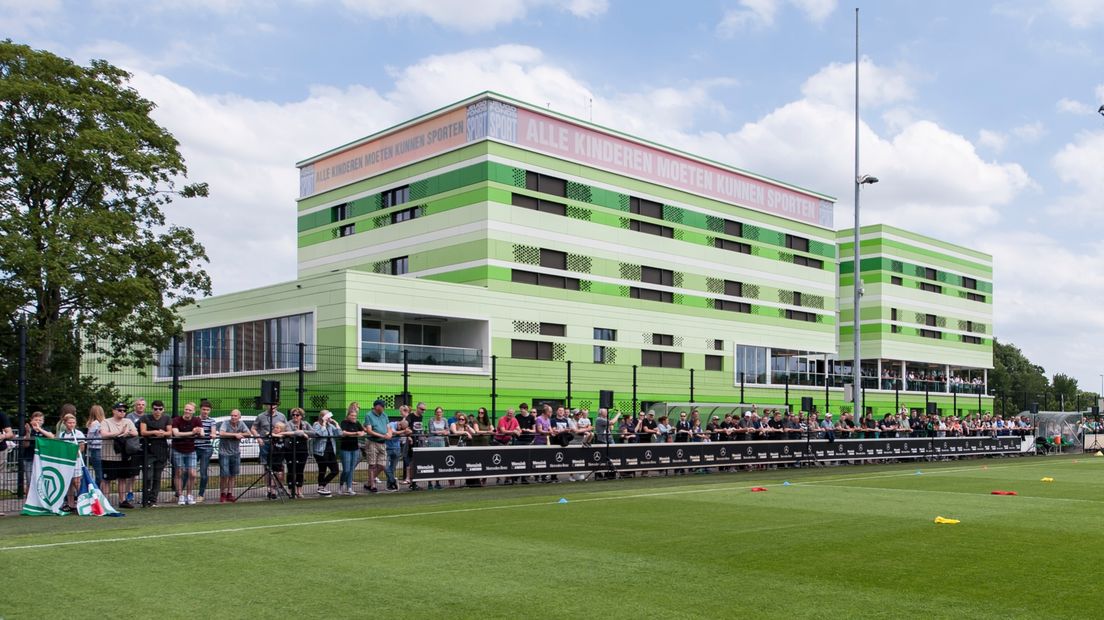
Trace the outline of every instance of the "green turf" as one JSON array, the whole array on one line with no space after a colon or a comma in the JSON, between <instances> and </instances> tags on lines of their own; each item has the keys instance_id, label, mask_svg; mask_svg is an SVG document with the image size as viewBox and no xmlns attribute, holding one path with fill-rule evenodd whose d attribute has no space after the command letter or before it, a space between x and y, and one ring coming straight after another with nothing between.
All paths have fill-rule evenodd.
<instances>
[{"instance_id":1,"label":"green turf","mask_svg":"<svg viewBox=\"0 0 1104 620\"><path fill-rule=\"evenodd\" d=\"M199 506L136 511L121 519L6 517L0 521L0 565L4 579L0 618L34 618L58 616L63 604L67 617L269 617L378 616L390 618L542 618L899 617L1038 618L1086 616L1098 609L1094 597L1104 495L1104 460L1081 456L1024 458L756 472L434 492L291 502ZM75 541L82 544L17 549L11 547ZM935 525L936 515L962 520L958 525ZM1017 498L989 495L994 489L1018 491Z\"/></svg>"}]
</instances>

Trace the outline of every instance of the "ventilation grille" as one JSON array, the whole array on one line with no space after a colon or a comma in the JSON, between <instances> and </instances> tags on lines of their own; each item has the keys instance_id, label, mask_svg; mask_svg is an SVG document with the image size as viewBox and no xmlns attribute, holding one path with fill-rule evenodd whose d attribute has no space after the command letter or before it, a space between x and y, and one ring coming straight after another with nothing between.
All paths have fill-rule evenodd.
<instances>
[{"instance_id":1,"label":"ventilation grille","mask_svg":"<svg viewBox=\"0 0 1104 620\"><path fill-rule=\"evenodd\" d=\"M534 246L520 245L512 245L514 262L533 265L538 265L540 261L540 249Z\"/></svg>"},{"instance_id":2,"label":"ventilation grille","mask_svg":"<svg viewBox=\"0 0 1104 620\"><path fill-rule=\"evenodd\" d=\"M590 186L582 184L576 182L568 181L566 188L566 197L569 199L581 202L592 202L592 192Z\"/></svg>"},{"instance_id":3,"label":"ventilation grille","mask_svg":"<svg viewBox=\"0 0 1104 620\"><path fill-rule=\"evenodd\" d=\"M518 333L533 334L539 333L539 322L515 320L512 322L514 331Z\"/></svg>"},{"instance_id":4,"label":"ventilation grille","mask_svg":"<svg viewBox=\"0 0 1104 620\"><path fill-rule=\"evenodd\" d=\"M590 273L592 266L592 261L591 257L573 254L567 254L567 269L571 271L583 273Z\"/></svg>"},{"instance_id":5,"label":"ventilation grille","mask_svg":"<svg viewBox=\"0 0 1104 620\"><path fill-rule=\"evenodd\" d=\"M716 232L724 232L724 221L720 218L712 216L706 216L706 227L709 231Z\"/></svg>"},{"instance_id":6,"label":"ventilation grille","mask_svg":"<svg viewBox=\"0 0 1104 620\"><path fill-rule=\"evenodd\" d=\"M562 343L553 343L552 357L554 361L563 361L565 356L566 349L566 345Z\"/></svg>"},{"instance_id":7,"label":"ventilation grille","mask_svg":"<svg viewBox=\"0 0 1104 620\"><path fill-rule=\"evenodd\" d=\"M526 188L526 170L518 168L512 168L512 179L514 187L522 188Z\"/></svg>"},{"instance_id":8,"label":"ventilation grille","mask_svg":"<svg viewBox=\"0 0 1104 620\"><path fill-rule=\"evenodd\" d=\"M641 265L634 264L620 263L619 266L621 278L628 280L637 281L641 280Z\"/></svg>"},{"instance_id":9,"label":"ventilation grille","mask_svg":"<svg viewBox=\"0 0 1104 620\"><path fill-rule=\"evenodd\" d=\"M587 221L591 221L591 210L586 208L568 205L566 211L567 217L579 220Z\"/></svg>"},{"instance_id":10,"label":"ventilation grille","mask_svg":"<svg viewBox=\"0 0 1104 620\"><path fill-rule=\"evenodd\" d=\"M706 285L708 292L716 294L723 294L724 290L724 281L720 279L716 278L709 277L706 281Z\"/></svg>"}]
</instances>

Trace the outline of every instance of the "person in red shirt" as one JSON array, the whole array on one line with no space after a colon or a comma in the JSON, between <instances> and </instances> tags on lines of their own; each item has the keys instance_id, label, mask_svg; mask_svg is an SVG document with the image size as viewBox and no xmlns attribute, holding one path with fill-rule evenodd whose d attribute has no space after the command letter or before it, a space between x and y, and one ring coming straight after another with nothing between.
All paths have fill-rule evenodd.
<instances>
[{"instance_id":1,"label":"person in red shirt","mask_svg":"<svg viewBox=\"0 0 1104 620\"><path fill-rule=\"evenodd\" d=\"M190 505L195 503L192 489L197 477L196 462L195 437L203 437L202 421L194 415L196 408L195 403L189 402L183 407L183 415L172 419L171 424L172 440L172 460L175 468L174 487L179 497L178 501L180 505Z\"/></svg>"}]
</instances>

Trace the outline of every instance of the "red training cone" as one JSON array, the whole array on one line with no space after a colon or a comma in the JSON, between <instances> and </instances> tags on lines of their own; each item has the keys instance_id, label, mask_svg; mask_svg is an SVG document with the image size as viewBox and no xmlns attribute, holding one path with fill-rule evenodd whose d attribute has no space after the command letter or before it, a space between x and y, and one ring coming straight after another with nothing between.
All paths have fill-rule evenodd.
<instances>
[{"instance_id":1,"label":"red training cone","mask_svg":"<svg viewBox=\"0 0 1104 620\"><path fill-rule=\"evenodd\" d=\"M763 487L755 487L751 488L752 493L753 492L763 492L767 491L767 488Z\"/></svg>"},{"instance_id":2,"label":"red training cone","mask_svg":"<svg viewBox=\"0 0 1104 620\"><path fill-rule=\"evenodd\" d=\"M990 492L992 495L1015 496L1019 494L1014 491L998 490L994 490Z\"/></svg>"}]
</instances>

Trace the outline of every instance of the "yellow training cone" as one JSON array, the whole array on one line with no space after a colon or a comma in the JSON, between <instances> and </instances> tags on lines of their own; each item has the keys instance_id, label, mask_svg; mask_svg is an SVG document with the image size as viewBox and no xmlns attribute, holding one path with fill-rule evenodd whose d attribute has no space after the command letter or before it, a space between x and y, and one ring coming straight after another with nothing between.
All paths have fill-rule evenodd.
<instances>
[{"instance_id":1,"label":"yellow training cone","mask_svg":"<svg viewBox=\"0 0 1104 620\"><path fill-rule=\"evenodd\" d=\"M1053 482L1054 480L1054 478L1050 477L1043 477L1041 480L1041 482Z\"/></svg>"},{"instance_id":2,"label":"yellow training cone","mask_svg":"<svg viewBox=\"0 0 1104 620\"><path fill-rule=\"evenodd\" d=\"M1104 457L1104 451L1097 451L1095 454L1096 457Z\"/></svg>"},{"instance_id":3,"label":"yellow training cone","mask_svg":"<svg viewBox=\"0 0 1104 620\"><path fill-rule=\"evenodd\" d=\"M934 520L934 523L939 524L957 524L961 521L956 519L951 519L945 518L941 516L937 516Z\"/></svg>"}]
</instances>

